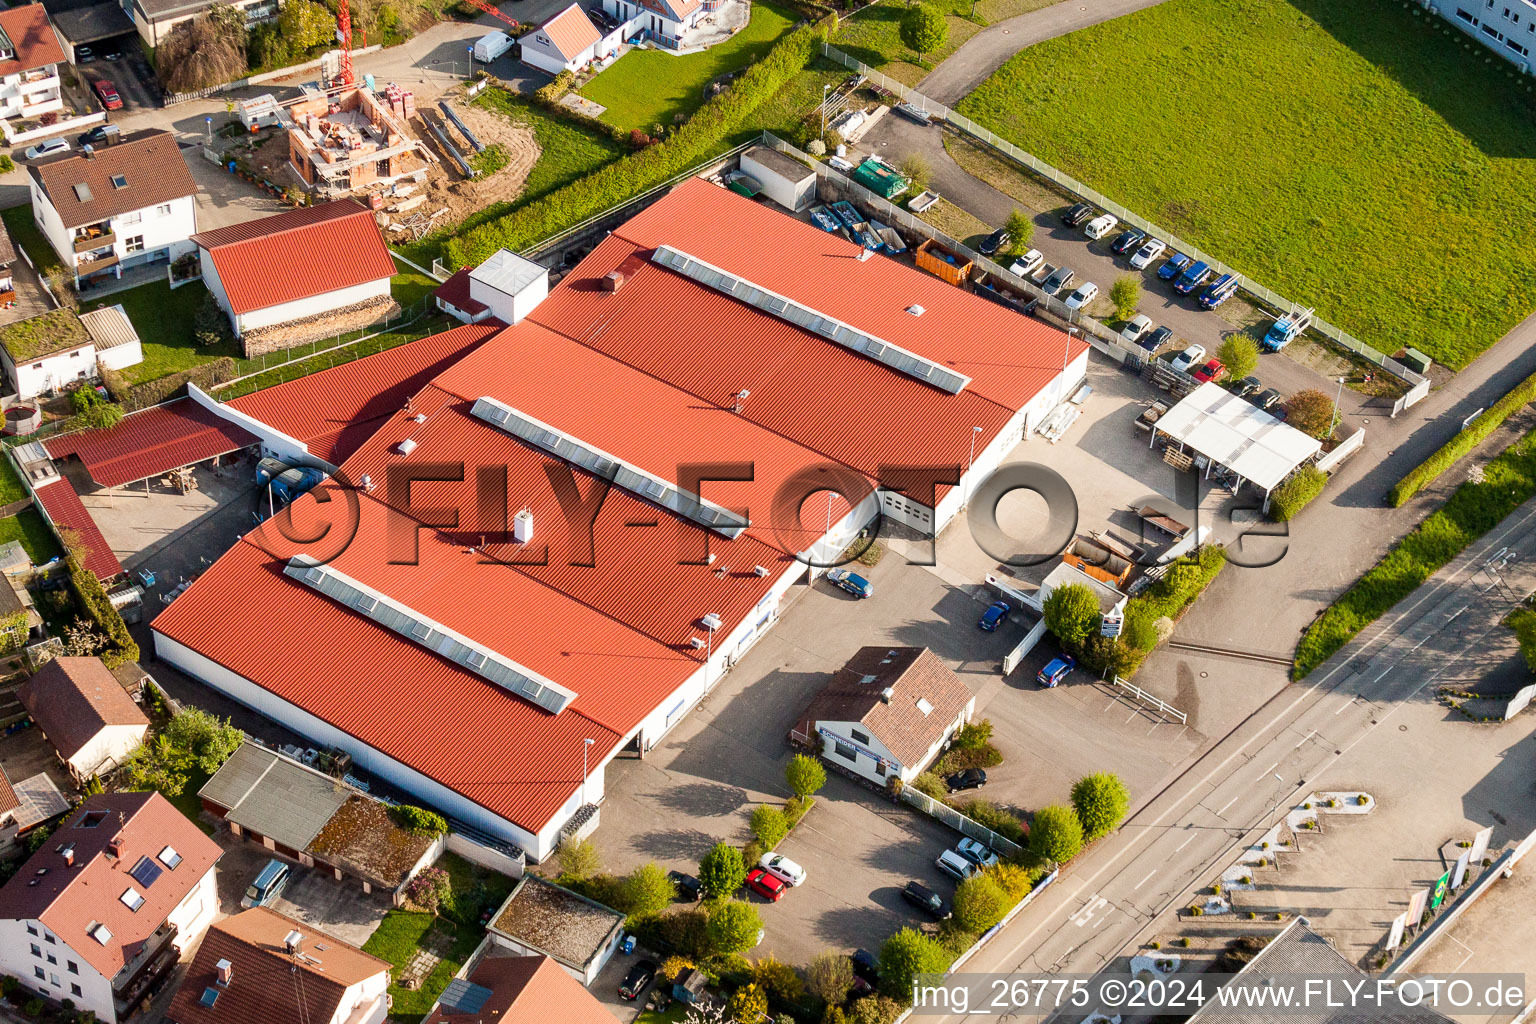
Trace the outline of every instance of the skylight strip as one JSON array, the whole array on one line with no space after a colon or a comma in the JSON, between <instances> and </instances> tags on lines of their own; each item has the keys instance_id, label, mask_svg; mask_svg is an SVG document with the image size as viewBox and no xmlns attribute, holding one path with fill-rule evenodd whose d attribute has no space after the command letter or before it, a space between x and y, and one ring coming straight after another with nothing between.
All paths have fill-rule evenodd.
<instances>
[{"instance_id":1,"label":"skylight strip","mask_svg":"<svg viewBox=\"0 0 1536 1024\"><path fill-rule=\"evenodd\" d=\"M934 385L952 394L962 392L972 379L930 360L860 330L792 299L767 290L740 277L666 245L661 245L653 252L652 259L707 287L725 293L779 318L819 334L844 347L868 356L903 374Z\"/></svg>"},{"instance_id":2,"label":"skylight strip","mask_svg":"<svg viewBox=\"0 0 1536 1024\"><path fill-rule=\"evenodd\" d=\"M658 504L699 525L734 540L751 524L740 515L681 488L672 482L643 470L490 397L477 398L471 414L556 457L611 478L612 483L651 502Z\"/></svg>"},{"instance_id":3,"label":"skylight strip","mask_svg":"<svg viewBox=\"0 0 1536 1024\"><path fill-rule=\"evenodd\" d=\"M425 616L327 565L315 565L305 556L299 555L289 561L284 573L421 646L451 660L484 679L557 715L577 697L576 693Z\"/></svg>"}]
</instances>

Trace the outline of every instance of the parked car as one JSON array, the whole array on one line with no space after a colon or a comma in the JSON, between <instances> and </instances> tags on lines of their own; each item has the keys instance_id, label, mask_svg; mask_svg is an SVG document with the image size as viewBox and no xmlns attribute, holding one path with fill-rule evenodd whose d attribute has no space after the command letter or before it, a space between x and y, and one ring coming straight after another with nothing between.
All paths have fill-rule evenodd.
<instances>
[{"instance_id":1,"label":"parked car","mask_svg":"<svg viewBox=\"0 0 1536 1024\"><path fill-rule=\"evenodd\" d=\"M41 142L25 150L24 155L26 159L35 160L67 152L72 148L66 139L58 138L52 138Z\"/></svg>"},{"instance_id":2,"label":"parked car","mask_svg":"<svg viewBox=\"0 0 1536 1024\"><path fill-rule=\"evenodd\" d=\"M1093 213L1092 207L1084 203L1077 203L1068 208L1061 216L1062 223L1069 227L1077 227L1092 217Z\"/></svg>"},{"instance_id":3,"label":"parked car","mask_svg":"<svg viewBox=\"0 0 1536 1024\"><path fill-rule=\"evenodd\" d=\"M1149 352L1153 353L1173 339L1173 333L1171 329L1165 326L1159 326L1137 344Z\"/></svg>"},{"instance_id":4,"label":"parked car","mask_svg":"<svg viewBox=\"0 0 1536 1024\"><path fill-rule=\"evenodd\" d=\"M745 883L748 888L772 902L776 902L781 899L787 887L783 880L761 868L754 868L747 874Z\"/></svg>"},{"instance_id":5,"label":"parked car","mask_svg":"<svg viewBox=\"0 0 1536 1024\"><path fill-rule=\"evenodd\" d=\"M1203 383L1217 381L1227 370L1219 359L1212 358L1194 370L1191 375L1198 381Z\"/></svg>"},{"instance_id":6,"label":"parked car","mask_svg":"<svg viewBox=\"0 0 1536 1024\"><path fill-rule=\"evenodd\" d=\"M90 46L77 46L76 51L76 64L83 64L88 63L95 59L94 52Z\"/></svg>"},{"instance_id":7,"label":"parked car","mask_svg":"<svg viewBox=\"0 0 1536 1024\"><path fill-rule=\"evenodd\" d=\"M120 135L120 127L114 124L100 124L88 130L77 137L78 144L82 146L89 145L96 147L106 145L117 140Z\"/></svg>"},{"instance_id":8,"label":"parked car","mask_svg":"<svg viewBox=\"0 0 1536 1024\"><path fill-rule=\"evenodd\" d=\"M252 884L247 889L241 900L241 907L247 909L264 906L274 902L284 890L290 878L290 869L287 863L274 858L267 861Z\"/></svg>"},{"instance_id":9,"label":"parked car","mask_svg":"<svg viewBox=\"0 0 1536 1024\"><path fill-rule=\"evenodd\" d=\"M1137 269L1143 269L1165 251L1166 243L1156 238L1151 238L1144 243L1130 259L1130 265Z\"/></svg>"},{"instance_id":10,"label":"parked car","mask_svg":"<svg viewBox=\"0 0 1536 1024\"><path fill-rule=\"evenodd\" d=\"M1075 667L1076 663L1074 658L1068 655L1061 655L1049 662L1037 675L1037 681L1045 688L1053 688L1059 685L1070 673Z\"/></svg>"},{"instance_id":11,"label":"parked car","mask_svg":"<svg viewBox=\"0 0 1536 1024\"><path fill-rule=\"evenodd\" d=\"M1189 265L1179 277L1174 282L1174 289L1178 294L1187 295L1205 283L1213 272L1209 265L1201 261Z\"/></svg>"},{"instance_id":12,"label":"parked car","mask_svg":"<svg viewBox=\"0 0 1536 1024\"><path fill-rule=\"evenodd\" d=\"M698 902L702 896L702 885L696 877L676 870L669 870L668 877L672 882L679 901L686 902Z\"/></svg>"},{"instance_id":13,"label":"parked car","mask_svg":"<svg viewBox=\"0 0 1536 1024\"><path fill-rule=\"evenodd\" d=\"M1189 372L1192 367L1201 360L1205 358L1206 352L1203 346L1196 344L1191 344L1172 360L1172 368L1184 372Z\"/></svg>"},{"instance_id":14,"label":"parked car","mask_svg":"<svg viewBox=\"0 0 1536 1024\"><path fill-rule=\"evenodd\" d=\"M1064 303L1069 310L1081 310L1091 303L1096 299L1099 292L1098 286L1092 282L1085 282L1070 294Z\"/></svg>"},{"instance_id":15,"label":"parked car","mask_svg":"<svg viewBox=\"0 0 1536 1024\"><path fill-rule=\"evenodd\" d=\"M121 52L114 47L114 48L108 50L102 54L102 58L107 61L118 61L121 57Z\"/></svg>"},{"instance_id":16,"label":"parked car","mask_svg":"<svg viewBox=\"0 0 1536 1024\"><path fill-rule=\"evenodd\" d=\"M956 850L968 859L985 869L994 867L1001 861L997 854L980 841L970 837L965 837L956 845Z\"/></svg>"},{"instance_id":17,"label":"parked car","mask_svg":"<svg viewBox=\"0 0 1536 1024\"><path fill-rule=\"evenodd\" d=\"M1245 397L1257 393L1263 389L1260 379L1255 376L1248 376L1231 385L1233 392L1240 397Z\"/></svg>"},{"instance_id":18,"label":"parked car","mask_svg":"<svg viewBox=\"0 0 1536 1024\"><path fill-rule=\"evenodd\" d=\"M982 255L990 257L994 255L1011 241L1011 236L1005 228L999 228L984 239L979 245L978 250Z\"/></svg>"},{"instance_id":19,"label":"parked car","mask_svg":"<svg viewBox=\"0 0 1536 1024\"><path fill-rule=\"evenodd\" d=\"M937 920L947 919L951 912L947 903L934 891L915 881L908 881L902 892L902 896L905 901Z\"/></svg>"},{"instance_id":20,"label":"parked car","mask_svg":"<svg viewBox=\"0 0 1536 1024\"><path fill-rule=\"evenodd\" d=\"M619 997L631 1001L637 999L654 980L658 967L653 960L643 959L636 962L626 974L618 989Z\"/></svg>"},{"instance_id":21,"label":"parked car","mask_svg":"<svg viewBox=\"0 0 1536 1024\"><path fill-rule=\"evenodd\" d=\"M1192 262L1190 257L1179 253L1173 253L1158 270L1157 276L1160 280L1171 281L1184 271Z\"/></svg>"},{"instance_id":22,"label":"parked car","mask_svg":"<svg viewBox=\"0 0 1536 1024\"><path fill-rule=\"evenodd\" d=\"M857 949L849 958L852 964L855 977L871 985L878 983L878 959L872 952L862 949Z\"/></svg>"},{"instance_id":23,"label":"parked car","mask_svg":"<svg viewBox=\"0 0 1536 1024\"><path fill-rule=\"evenodd\" d=\"M760 867L784 881L787 885L794 887L803 884L807 878L807 871L795 862L782 855L770 851L763 854L759 862Z\"/></svg>"},{"instance_id":24,"label":"parked car","mask_svg":"<svg viewBox=\"0 0 1536 1024\"><path fill-rule=\"evenodd\" d=\"M1026 278L1041 266L1044 261L1043 253L1036 249L1030 249L1009 268L1010 272L1022 278Z\"/></svg>"},{"instance_id":25,"label":"parked car","mask_svg":"<svg viewBox=\"0 0 1536 1024\"><path fill-rule=\"evenodd\" d=\"M936 866L944 873L959 881L963 881L977 874L981 871L980 867L960 854L953 850L947 850L936 859Z\"/></svg>"},{"instance_id":26,"label":"parked car","mask_svg":"<svg viewBox=\"0 0 1536 1024\"><path fill-rule=\"evenodd\" d=\"M1121 332L1121 338L1130 343L1138 343L1141 339L1152 327L1152 321L1150 317L1144 314L1138 314L1127 323Z\"/></svg>"},{"instance_id":27,"label":"parked car","mask_svg":"<svg viewBox=\"0 0 1536 1024\"><path fill-rule=\"evenodd\" d=\"M117 110L123 108L123 101L112 83L104 78L93 82L92 87L98 98L106 110Z\"/></svg>"},{"instance_id":28,"label":"parked car","mask_svg":"<svg viewBox=\"0 0 1536 1024\"><path fill-rule=\"evenodd\" d=\"M1042 283L1041 288L1048 295L1055 296L1063 289L1070 286L1076 276L1069 267L1062 266L1055 269Z\"/></svg>"},{"instance_id":29,"label":"parked car","mask_svg":"<svg viewBox=\"0 0 1536 1024\"><path fill-rule=\"evenodd\" d=\"M1123 255L1140 245L1146 237L1144 232L1133 228L1122 232L1111 244L1111 251L1117 255Z\"/></svg>"},{"instance_id":30,"label":"parked car","mask_svg":"<svg viewBox=\"0 0 1536 1024\"><path fill-rule=\"evenodd\" d=\"M1267 388L1257 394L1250 400L1260 408L1266 410L1273 410L1284 398L1277 389Z\"/></svg>"},{"instance_id":31,"label":"parked car","mask_svg":"<svg viewBox=\"0 0 1536 1024\"><path fill-rule=\"evenodd\" d=\"M1238 277L1233 274L1224 274L1204 289L1200 294L1197 301L1201 307L1208 310L1214 309L1222 304L1238 290Z\"/></svg>"},{"instance_id":32,"label":"parked car","mask_svg":"<svg viewBox=\"0 0 1536 1024\"><path fill-rule=\"evenodd\" d=\"M972 768L955 772L946 777L945 781L950 792L957 792L984 787L987 782L987 775L984 769Z\"/></svg>"},{"instance_id":33,"label":"parked car","mask_svg":"<svg viewBox=\"0 0 1536 1024\"><path fill-rule=\"evenodd\" d=\"M849 593L861 598L871 597L873 592L871 584L861 576L844 569L831 569L825 574L828 580Z\"/></svg>"},{"instance_id":34,"label":"parked car","mask_svg":"<svg viewBox=\"0 0 1536 1024\"><path fill-rule=\"evenodd\" d=\"M1096 240L1103 238L1118 225L1118 220L1115 216L1108 214L1103 214L1089 222L1084 229L1084 233L1089 239Z\"/></svg>"},{"instance_id":35,"label":"parked car","mask_svg":"<svg viewBox=\"0 0 1536 1024\"><path fill-rule=\"evenodd\" d=\"M983 630L989 632L995 631L999 625L1006 621L1010 610L1009 604L1003 600L992 603L983 614L978 623L978 627Z\"/></svg>"}]
</instances>

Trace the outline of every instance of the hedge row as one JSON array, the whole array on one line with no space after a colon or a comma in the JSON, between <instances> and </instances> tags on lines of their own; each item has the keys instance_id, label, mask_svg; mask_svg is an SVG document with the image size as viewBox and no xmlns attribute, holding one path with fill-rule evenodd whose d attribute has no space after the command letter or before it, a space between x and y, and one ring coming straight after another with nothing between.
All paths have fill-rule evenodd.
<instances>
[{"instance_id":1,"label":"hedge row","mask_svg":"<svg viewBox=\"0 0 1536 1024\"><path fill-rule=\"evenodd\" d=\"M83 551L72 546L68 559L71 585L80 608L92 619L108 638L110 646L99 654L107 668L114 668L126 662L137 660L140 654L139 648L118 611L113 606L99 578L83 564Z\"/></svg>"},{"instance_id":2,"label":"hedge row","mask_svg":"<svg viewBox=\"0 0 1536 1024\"><path fill-rule=\"evenodd\" d=\"M702 107L691 119L661 142L605 166L587 176L505 216L482 225L447 243L444 255L452 267L476 265L499 249L519 250L619 204L671 178L718 151L727 137L741 128L751 115L803 69L818 49L824 31L816 26L804 26L788 34L733 84Z\"/></svg>"},{"instance_id":3,"label":"hedge row","mask_svg":"<svg viewBox=\"0 0 1536 1024\"><path fill-rule=\"evenodd\" d=\"M1401 540L1381 561L1364 575L1311 625L1298 646L1294 676L1302 679L1369 625L1536 493L1536 430L1513 444L1487 465L1482 482L1463 482L1442 507Z\"/></svg>"},{"instance_id":4,"label":"hedge row","mask_svg":"<svg viewBox=\"0 0 1536 1024\"><path fill-rule=\"evenodd\" d=\"M187 384L192 383L205 390L236 376L234 359L226 356L160 378L131 386L119 371L104 366L100 367L103 382L113 399L121 405L125 412L137 411L185 394Z\"/></svg>"},{"instance_id":5,"label":"hedge row","mask_svg":"<svg viewBox=\"0 0 1536 1024\"><path fill-rule=\"evenodd\" d=\"M1536 373L1524 380L1422 463L1413 469L1394 485L1389 495L1391 507L1399 507L1431 483L1495 431L1508 417L1536 399Z\"/></svg>"},{"instance_id":6,"label":"hedge row","mask_svg":"<svg viewBox=\"0 0 1536 1024\"><path fill-rule=\"evenodd\" d=\"M1328 480L1328 475L1313 465L1309 464L1302 467L1272 492L1269 515L1273 520L1282 522L1290 520L1321 493Z\"/></svg>"}]
</instances>

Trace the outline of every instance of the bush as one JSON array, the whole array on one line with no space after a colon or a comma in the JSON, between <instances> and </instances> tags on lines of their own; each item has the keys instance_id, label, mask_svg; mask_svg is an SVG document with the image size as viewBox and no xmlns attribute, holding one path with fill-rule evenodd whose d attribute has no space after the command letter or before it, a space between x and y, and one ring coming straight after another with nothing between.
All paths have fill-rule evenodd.
<instances>
[{"instance_id":1,"label":"bush","mask_svg":"<svg viewBox=\"0 0 1536 1024\"><path fill-rule=\"evenodd\" d=\"M16 166L13 159L8 154L0 154L0 175L8 174L14 171Z\"/></svg>"},{"instance_id":2,"label":"bush","mask_svg":"<svg viewBox=\"0 0 1536 1024\"><path fill-rule=\"evenodd\" d=\"M1323 491L1329 476L1310 463L1301 467L1273 490L1268 515L1276 521L1284 522L1292 519Z\"/></svg>"},{"instance_id":3,"label":"bush","mask_svg":"<svg viewBox=\"0 0 1536 1024\"><path fill-rule=\"evenodd\" d=\"M727 1019L744 1024L756 1024L768 1012L768 996L756 983L750 983L737 989L726 1002L725 1013Z\"/></svg>"},{"instance_id":4,"label":"bush","mask_svg":"<svg viewBox=\"0 0 1536 1024\"><path fill-rule=\"evenodd\" d=\"M706 950L709 956L720 957L742 952L753 947L756 943L762 926L759 914L755 906L739 900L722 900L709 910L705 932Z\"/></svg>"},{"instance_id":5,"label":"bush","mask_svg":"<svg viewBox=\"0 0 1536 1024\"><path fill-rule=\"evenodd\" d=\"M895 933L883 944L878 957L879 988L881 992L904 1003L910 1002L913 977L926 973L941 973L947 968L949 959L945 952L934 940L910 927L906 927Z\"/></svg>"},{"instance_id":6,"label":"bush","mask_svg":"<svg viewBox=\"0 0 1536 1024\"><path fill-rule=\"evenodd\" d=\"M759 987L772 998L782 1003L791 1005L798 1004L805 994L805 987L794 967L769 954L756 962L752 967L752 982Z\"/></svg>"},{"instance_id":7,"label":"bush","mask_svg":"<svg viewBox=\"0 0 1536 1024\"><path fill-rule=\"evenodd\" d=\"M562 875L578 880L588 879L600 873L601 869L601 859L595 845L584 839L579 840L565 839L559 845L557 853Z\"/></svg>"},{"instance_id":8,"label":"bush","mask_svg":"<svg viewBox=\"0 0 1536 1024\"><path fill-rule=\"evenodd\" d=\"M1226 562L1225 553L1219 546L1206 545L1195 555L1187 556L1174 562L1165 576L1128 602L1125 615L1128 624L1137 619L1153 624L1150 630L1139 623L1136 628L1123 631L1120 641L1122 646L1134 642L1136 646L1130 649L1139 653L1130 668L1139 667L1140 661L1161 639L1161 632L1156 625L1162 620L1176 620L1222 570ZM1130 675L1131 671L1120 671L1121 676ZM1154 641L1143 648L1142 642Z\"/></svg>"},{"instance_id":9,"label":"bush","mask_svg":"<svg viewBox=\"0 0 1536 1024\"><path fill-rule=\"evenodd\" d=\"M908 181L911 194L915 195L928 189L932 178L932 167L926 158L916 153L911 153L901 160L897 168L902 177Z\"/></svg>"},{"instance_id":10,"label":"bush","mask_svg":"<svg viewBox=\"0 0 1536 1024\"><path fill-rule=\"evenodd\" d=\"M839 1006L845 1002L854 982L854 974L851 961L846 955L835 952L824 952L813 958L805 969L805 986L809 992L830 1006Z\"/></svg>"},{"instance_id":11,"label":"bush","mask_svg":"<svg viewBox=\"0 0 1536 1024\"><path fill-rule=\"evenodd\" d=\"M70 403L74 415L71 426L89 429L106 429L116 425L123 417L124 411L121 406L104 398L93 387L83 386L69 393Z\"/></svg>"},{"instance_id":12,"label":"bush","mask_svg":"<svg viewBox=\"0 0 1536 1024\"><path fill-rule=\"evenodd\" d=\"M535 90L533 98L536 103L548 107L556 105L570 90L574 86L575 78L573 73L567 70L561 72L549 83Z\"/></svg>"},{"instance_id":13,"label":"bush","mask_svg":"<svg viewBox=\"0 0 1536 1024\"><path fill-rule=\"evenodd\" d=\"M1005 227L1010 237L1007 250L1010 255L1018 256L1027 250L1032 240L1035 228L1034 222L1028 214L1015 206L1009 214Z\"/></svg>"},{"instance_id":14,"label":"bush","mask_svg":"<svg viewBox=\"0 0 1536 1024\"><path fill-rule=\"evenodd\" d=\"M1085 839L1091 842L1107 834L1118 826L1126 815L1130 800L1128 791L1121 779L1113 773L1101 772L1082 777L1073 787L1071 795L1073 804L1083 829Z\"/></svg>"},{"instance_id":15,"label":"bush","mask_svg":"<svg viewBox=\"0 0 1536 1024\"><path fill-rule=\"evenodd\" d=\"M750 819L750 829L764 850L772 850L781 842L789 830L789 823L783 811L770 805L761 805L753 810Z\"/></svg>"},{"instance_id":16,"label":"bush","mask_svg":"<svg viewBox=\"0 0 1536 1024\"><path fill-rule=\"evenodd\" d=\"M226 17L220 14L235 13L229 8L215 6L206 13L175 25L155 50L156 72L167 91L177 93L198 90L231 81L244 75L248 69L247 40L242 16Z\"/></svg>"},{"instance_id":17,"label":"bush","mask_svg":"<svg viewBox=\"0 0 1536 1024\"><path fill-rule=\"evenodd\" d=\"M987 872L1002 888L1009 898L1011 904L1016 903L1031 891L1040 876L1039 869L1026 867L1005 860Z\"/></svg>"},{"instance_id":18,"label":"bush","mask_svg":"<svg viewBox=\"0 0 1536 1024\"><path fill-rule=\"evenodd\" d=\"M120 614L113 606L99 578L84 565L84 546L77 532L67 528L60 531L66 548L71 589L77 606L106 636L111 646L99 655L107 668L114 668L125 662L137 660L141 653Z\"/></svg>"},{"instance_id":19,"label":"bush","mask_svg":"<svg viewBox=\"0 0 1536 1024\"><path fill-rule=\"evenodd\" d=\"M729 897L738 891L745 882L746 870L741 851L732 845L722 842L716 844L702 859L699 866L699 877L703 890L710 896L722 899Z\"/></svg>"},{"instance_id":20,"label":"bush","mask_svg":"<svg viewBox=\"0 0 1536 1024\"><path fill-rule=\"evenodd\" d=\"M931 798L942 802L948 797L948 788L942 778L930 771L925 771L917 776L912 783L913 787Z\"/></svg>"},{"instance_id":21,"label":"bush","mask_svg":"<svg viewBox=\"0 0 1536 1024\"><path fill-rule=\"evenodd\" d=\"M1044 601L1043 614L1047 626L1063 645L1071 649L1078 649L1087 638L1098 631L1101 614L1097 598L1089 587L1083 584L1070 584L1055 588Z\"/></svg>"},{"instance_id":22,"label":"bush","mask_svg":"<svg viewBox=\"0 0 1536 1024\"><path fill-rule=\"evenodd\" d=\"M1021 845L1026 844L1028 832L1023 823L1011 813L983 799L975 799L954 806L973 820L1012 841Z\"/></svg>"},{"instance_id":23,"label":"bush","mask_svg":"<svg viewBox=\"0 0 1536 1024\"><path fill-rule=\"evenodd\" d=\"M623 908L630 916L643 916L657 914L666 909L676 898L676 888L672 880L661 867L652 862L636 867L623 881Z\"/></svg>"},{"instance_id":24,"label":"bush","mask_svg":"<svg viewBox=\"0 0 1536 1024\"><path fill-rule=\"evenodd\" d=\"M232 331L228 318L211 291L203 299L194 314L194 337L198 344L207 347L220 344L233 338Z\"/></svg>"},{"instance_id":25,"label":"bush","mask_svg":"<svg viewBox=\"0 0 1536 1024\"><path fill-rule=\"evenodd\" d=\"M902 1013L904 1008L902 1004L884 995L874 994L859 999L849 1008L848 1019L851 1024L892 1024Z\"/></svg>"},{"instance_id":26,"label":"bush","mask_svg":"<svg viewBox=\"0 0 1536 1024\"><path fill-rule=\"evenodd\" d=\"M227 355L182 371L129 387L119 371L100 366L103 382L115 400L122 404L126 412L133 412L184 395L188 384L194 384L205 391L235 376L235 362Z\"/></svg>"},{"instance_id":27,"label":"bush","mask_svg":"<svg viewBox=\"0 0 1536 1024\"><path fill-rule=\"evenodd\" d=\"M947 39L948 26L943 16L937 8L927 3L918 3L908 9L902 17L899 28L900 40L916 53L920 64L926 54L937 50L942 47Z\"/></svg>"},{"instance_id":28,"label":"bush","mask_svg":"<svg viewBox=\"0 0 1536 1024\"><path fill-rule=\"evenodd\" d=\"M433 811L410 805L397 805L390 808L390 815L399 826L410 831L417 836L434 839L447 833L449 824L442 815Z\"/></svg>"},{"instance_id":29,"label":"bush","mask_svg":"<svg viewBox=\"0 0 1536 1024\"><path fill-rule=\"evenodd\" d=\"M1503 396L1449 441L1395 484L1389 495L1389 503L1394 507L1399 507L1474 449L1489 436L1511 415L1536 400L1536 374L1533 374Z\"/></svg>"},{"instance_id":30,"label":"bush","mask_svg":"<svg viewBox=\"0 0 1536 1024\"><path fill-rule=\"evenodd\" d=\"M1080 852L1083 844L1083 827L1073 808L1060 805L1051 805L1037 811L1031 824L1029 836L1031 849L1040 857L1061 864L1068 862Z\"/></svg>"},{"instance_id":31,"label":"bush","mask_svg":"<svg viewBox=\"0 0 1536 1024\"><path fill-rule=\"evenodd\" d=\"M953 902L953 916L958 925L972 932L983 933L998 923L1013 905L1005 891L989 873L981 873L961 881L956 887Z\"/></svg>"},{"instance_id":32,"label":"bush","mask_svg":"<svg viewBox=\"0 0 1536 1024\"><path fill-rule=\"evenodd\" d=\"M797 797L804 798L818 792L826 782L826 770L819 760L814 757L803 754L796 754L785 768L785 780L790 789Z\"/></svg>"},{"instance_id":33,"label":"bush","mask_svg":"<svg viewBox=\"0 0 1536 1024\"><path fill-rule=\"evenodd\" d=\"M1335 404L1333 398L1316 389L1306 389L1294 394L1285 401L1286 423L1308 435L1320 439L1331 437L1335 424Z\"/></svg>"},{"instance_id":34,"label":"bush","mask_svg":"<svg viewBox=\"0 0 1536 1024\"><path fill-rule=\"evenodd\" d=\"M1246 335L1236 334L1228 337L1220 346L1217 354L1232 379L1240 379L1251 375L1256 368L1259 355L1258 346L1254 339Z\"/></svg>"},{"instance_id":35,"label":"bush","mask_svg":"<svg viewBox=\"0 0 1536 1024\"><path fill-rule=\"evenodd\" d=\"M1117 278L1111 287L1110 298L1115 307L1115 317L1121 320L1128 320L1135 316L1141 295L1141 285L1140 276L1136 274L1124 274Z\"/></svg>"},{"instance_id":36,"label":"bush","mask_svg":"<svg viewBox=\"0 0 1536 1024\"><path fill-rule=\"evenodd\" d=\"M436 914L441 906L451 898L451 880L447 871L434 865L423 869L405 885L404 895L407 901L412 905L428 913Z\"/></svg>"}]
</instances>

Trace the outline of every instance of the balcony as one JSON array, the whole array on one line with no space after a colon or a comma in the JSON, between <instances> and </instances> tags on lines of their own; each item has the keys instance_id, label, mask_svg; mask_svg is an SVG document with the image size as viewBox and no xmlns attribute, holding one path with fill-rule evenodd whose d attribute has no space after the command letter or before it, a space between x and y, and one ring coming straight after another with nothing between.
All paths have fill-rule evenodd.
<instances>
[{"instance_id":1,"label":"balcony","mask_svg":"<svg viewBox=\"0 0 1536 1024\"><path fill-rule=\"evenodd\" d=\"M51 68L46 71L39 71L37 70L24 72L20 77L23 84L31 84L53 80L57 80L57 73Z\"/></svg>"},{"instance_id":2,"label":"balcony","mask_svg":"<svg viewBox=\"0 0 1536 1024\"><path fill-rule=\"evenodd\" d=\"M87 229L75 237L73 247L76 254L106 247L116 242L116 236L113 230L96 227Z\"/></svg>"},{"instance_id":3,"label":"balcony","mask_svg":"<svg viewBox=\"0 0 1536 1024\"><path fill-rule=\"evenodd\" d=\"M172 944L178 933L177 926L167 920L137 948L113 980L113 991L120 1017L126 1016L129 1009L150 993L178 962L179 954Z\"/></svg>"},{"instance_id":4,"label":"balcony","mask_svg":"<svg viewBox=\"0 0 1536 1024\"><path fill-rule=\"evenodd\" d=\"M114 253L108 253L99 257L82 259L77 262L75 270L77 276L84 276L117 265L120 261L118 256Z\"/></svg>"}]
</instances>

